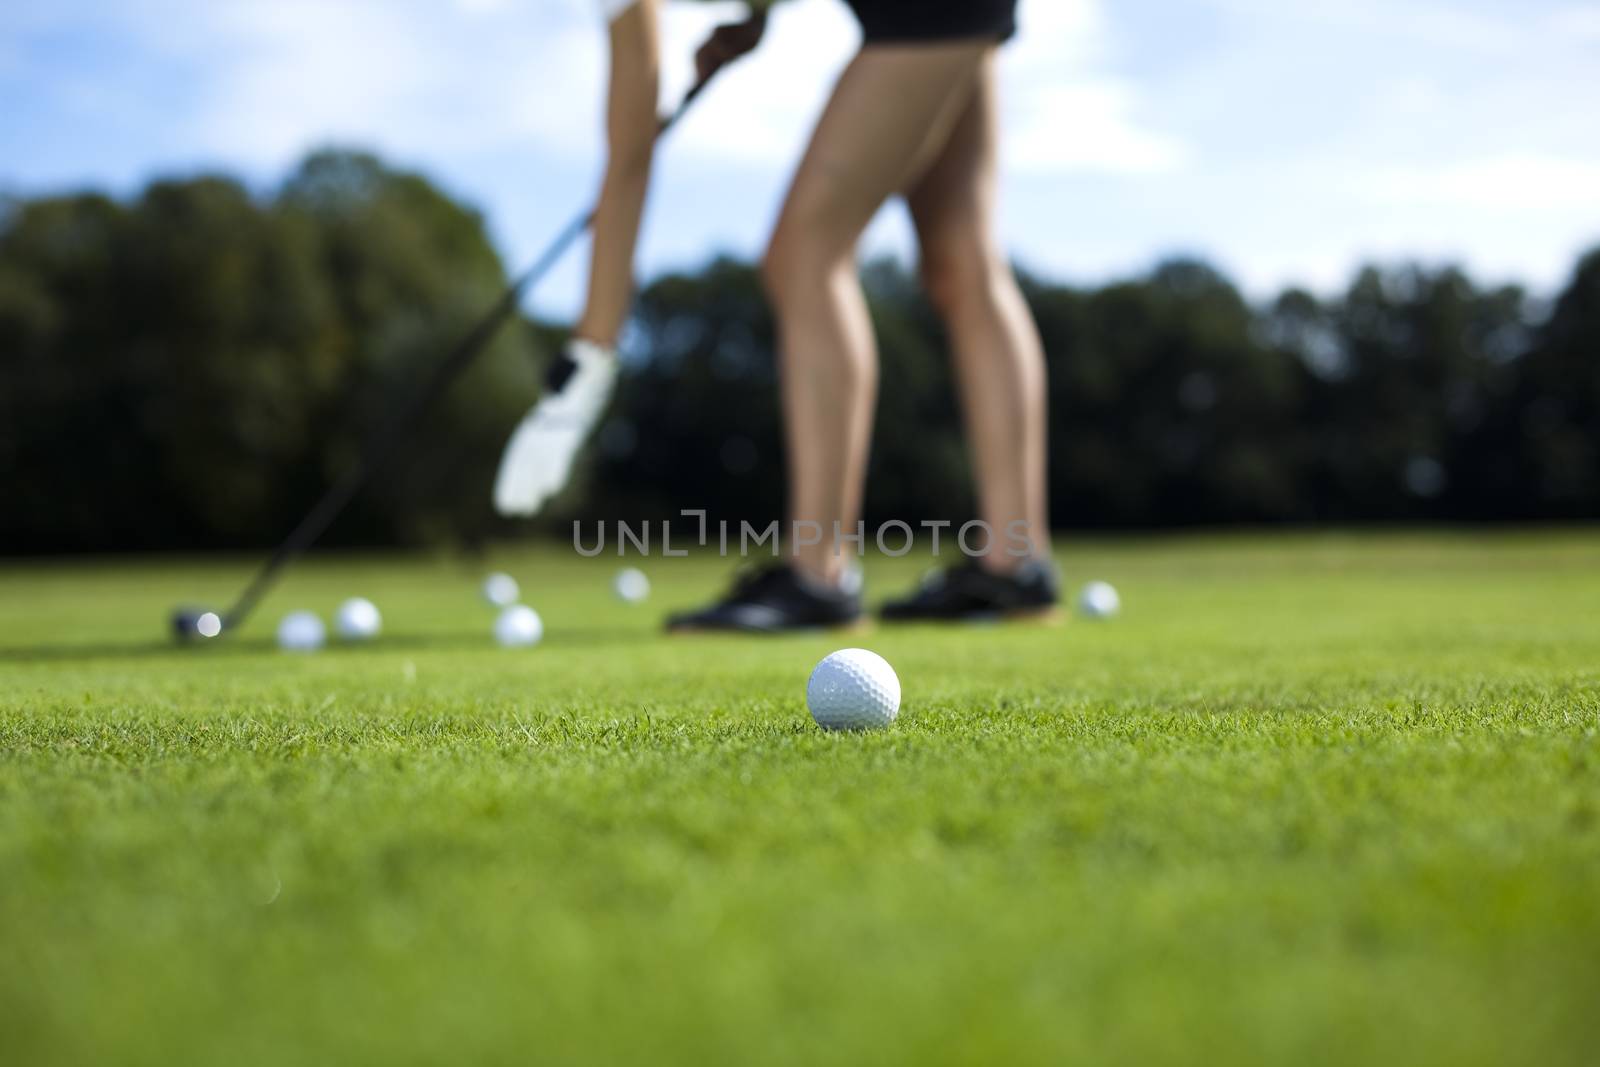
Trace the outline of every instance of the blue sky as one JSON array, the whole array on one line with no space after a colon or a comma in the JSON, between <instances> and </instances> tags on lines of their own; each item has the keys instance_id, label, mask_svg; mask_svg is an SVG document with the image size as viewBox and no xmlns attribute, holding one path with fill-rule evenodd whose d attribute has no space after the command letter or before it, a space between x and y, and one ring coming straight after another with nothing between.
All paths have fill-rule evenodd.
<instances>
[{"instance_id":1,"label":"blue sky","mask_svg":"<svg viewBox=\"0 0 1600 1067\"><path fill-rule=\"evenodd\" d=\"M1546 292L1560 283L1578 252L1600 240L1600 4L1585 0L1022 0L1023 35L1006 52L1005 238L1019 261L1048 276L1087 283L1134 272L1170 253L1203 254L1258 295L1292 282L1327 291L1368 258L1462 262L1486 281L1521 279ZM313 145L362 145L429 174L484 211L507 258L523 262L587 199L598 171L603 38L585 0L10 0L0 6L0 191L25 194L89 187L129 192L150 176L221 168L267 188ZM641 254L641 273L697 264L716 251L756 255L828 82L855 47L855 28L839 0L794 0L781 6L760 53L716 86L665 149ZM692 45L735 4L669 4L667 96L686 85ZM535 300L549 314L570 313L580 293L579 256ZM900 209L890 206L868 234L869 249L905 252L911 245Z\"/></svg>"}]
</instances>

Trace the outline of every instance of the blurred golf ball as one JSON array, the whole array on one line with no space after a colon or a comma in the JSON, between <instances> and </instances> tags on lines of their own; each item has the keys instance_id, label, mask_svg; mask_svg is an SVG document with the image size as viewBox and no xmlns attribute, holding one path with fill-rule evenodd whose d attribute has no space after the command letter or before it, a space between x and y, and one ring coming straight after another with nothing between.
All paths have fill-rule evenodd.
<instances>
[{"instance_id":1,"label":"blurred golf ball","mask_svg":"<svg viewBox=\"0 0 1600 1067\"><path fill-rule=\"evenodd\" d=\"M286 651L309 652L322 648L326 639L326 630L322 621L315 613L308 611L294 611L284 616L279 625L277 635L279 647Z\"/></svg>"},{"instance_id":2,"label":"blurred golf ball","mask_svg":"<svg viewBox=\"0 0 1600 1067\"><path fill-rule=\"evenodd\" d=\"M1120 598L1115 588L1105 581L1091 581L1082 588L1078 601L1079 612L1089 619L1105 619L1117 615L1120 610Z\"/></svg>"},{"instance_id":3,"label":"blurred golf ball","mask_svg":"<svg viewBox=\"0 0 1600 1067\"><path fill-rule=\"evenodd\" d=\"M501 572L489 574L484 581L481 593L487 602L497 607L505 608L515 604L520 597L520 588L516 580L508 574Z\"/></svg>"},{"instance_id":4,"label":"blurred golf ball","mask_svg":"<svg viewBox=\"0 0 1600 1067\"><path fill-rule=\"evenodd\" d=\"M377 636L381 629L381 614L373 603L365 598L355 597L344 601L340 606L335 617L335 629L339 636L347 640L368 640Z\"/></svg>"},{"instance_id":5,"label":"blurred golf ball","mask_svg":"<svg viewBox=\"0 0 1600 1067\"><path fill-rule=\"evenodd\" d=\"M644 601L650 594L650 582L643 572L635 568L625 568L616 574L613 584L614 592L618 598L628 603L638 603Z\"/></svg>"},{"instance_id":6,"label":"blurred golf ball","mask_svg":"<svg viewBox=\"0 0 1600 1067\"><path fill-rule=\"evenodd\" d=\"M195 622L195 632L201 637L209 639L218 636L222 629L222 619L216 612L207 611L198 616Z\"/></svg>"},{"instance_id":7,"label":"blurred golf ball","mask_svg":"<svg viewBox=\"0 0 1600 1067\"><path fill-rule=\"evenodd\" d=\"M900 683L893 669L881 656L863 649L849 648L832 653L819 662L812 672L807 685L807 705L817 725L830 730L858 730L882 728L892 723L897 715L901 698Z\"/></svg>"},{"instance_id":8,"label":"blurred golf ball","mask_svg":"<svg viewBox=\"0 0 1600 1067\"><path fill-rule=\"evenodd\" d=\"M495 623L494 632L497 642L504 647L527 647L537 644L542 637L543 627L539 615L531 608L524 605L512 605L502 610Z\"/></svg>"}]
</instances>

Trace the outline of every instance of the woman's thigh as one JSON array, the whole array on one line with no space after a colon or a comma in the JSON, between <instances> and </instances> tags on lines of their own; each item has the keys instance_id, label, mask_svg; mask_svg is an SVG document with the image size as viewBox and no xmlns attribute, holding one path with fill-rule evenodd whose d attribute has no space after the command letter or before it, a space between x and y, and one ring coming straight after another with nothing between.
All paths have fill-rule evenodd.
<instances>
[{"instance_id":1,"label":"woman's thigh","mask_svg":"<svg viewBox=\"0 0 1600 1067\"><path fill-rule=\"evenodd\" d=\"M995 45L987 39L907 46L872 46L863 49L841 74L792 182L774 237L774 254L786 243L798 243L838 253L850 248L880 206L892 195L906 188L938 153L965 109L985 60Z\"/></svg>"},{"instance_id":2,"label":"woman's thigh","mask_svg":"<svg viewBox=\"0 0 1600 1067\"><path fill-rule=\"evenodd\" d=\"M983 253L990 236L997 175L998 112L995 68L992 60L984 62L966 105L938 152L905 192L925 256L937 258L968 258Z\"/></svg>"}]
</instances>

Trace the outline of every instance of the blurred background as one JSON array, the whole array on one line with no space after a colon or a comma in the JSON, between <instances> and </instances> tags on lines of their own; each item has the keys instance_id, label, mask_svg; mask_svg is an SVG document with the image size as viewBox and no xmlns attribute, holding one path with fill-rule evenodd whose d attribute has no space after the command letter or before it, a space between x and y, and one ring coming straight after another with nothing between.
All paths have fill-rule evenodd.
<instances>
[{"instance_id":1,"label":"blurred background","mask_svg":"<svg viewBox=\"0 0 1600 1067\"><path fill-rule=\"evenodd\" d=\"M1241 0L1022 0L1022 35L1005 53L1004 235L1026 279L1050 359L1053 523L1063 528L1401 521L1519 521L1600 518L1600 6L1577 0L1352 0L1332 6ZM55 0L13 0L0 7L0 501L0 554L259 546L274 543L353 456L396 399L496 297L505 281L592 195L600 164L605 41L587 0ZM826 87L856 45L854 24L838 0L789 0L754 57L722 78L663 149L640 256L641 297L624 345L628 375L581 479L540 524L506 524L489 514L489 488L502 440L537 393L540 368L581 298L584 256L574 254L328 537L332 543L418 546L559 533L573 517L654 518L697 506L728 520L776 518L783 485L771 321L752 267ZM938 328L917 289L905 218L891 205L862 250L884 364L867 519L963 519L972 507L958 413ZM740 5L667 2L665 103L683 91L696 42Z\"/></svg>"}]
</instances>

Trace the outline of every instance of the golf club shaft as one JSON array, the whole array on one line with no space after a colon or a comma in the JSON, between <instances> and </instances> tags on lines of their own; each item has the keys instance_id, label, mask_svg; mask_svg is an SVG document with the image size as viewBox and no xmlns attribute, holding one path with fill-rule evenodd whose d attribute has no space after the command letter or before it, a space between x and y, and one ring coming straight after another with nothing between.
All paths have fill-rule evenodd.
<instances>
[{"instance_id":1,"label":"golf club shaft","mask_svg":"<svg viewBox=\"0 0 1600 1067\"><path fill-rule=\"evenodd\" d=\"M224 633L243 623L285 567L314 545L380 467L392 456L406 435L485 349L506 320L515 314L526 291L552 268L593 223L595 208L585 208L561 231L537 260L512 282L492 308L468 332L373 435L358 461L334 482L261 567L224 616ZM661 119L656 138L670 130L709 83L709 76L695 83L675 109Z\"/></svg>"}]
</instances>

